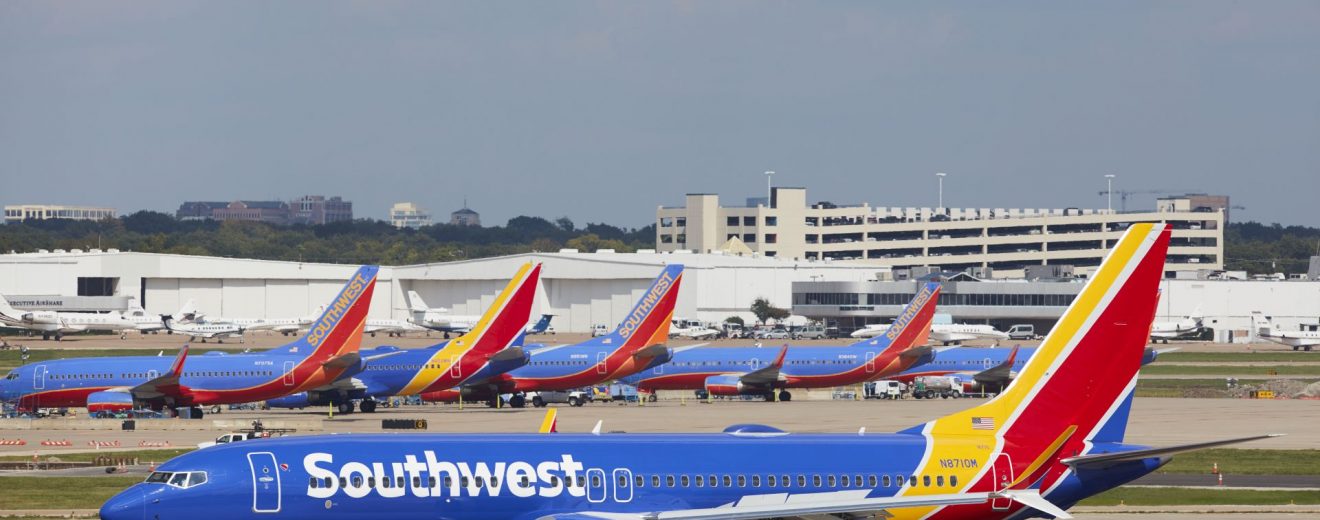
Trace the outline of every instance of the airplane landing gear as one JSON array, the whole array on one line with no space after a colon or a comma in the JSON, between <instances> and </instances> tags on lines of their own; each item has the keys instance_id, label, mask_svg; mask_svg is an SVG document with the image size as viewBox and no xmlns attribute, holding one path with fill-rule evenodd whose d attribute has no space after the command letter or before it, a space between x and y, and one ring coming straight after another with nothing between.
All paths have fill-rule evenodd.
<instances>
[{"instance_id":1,"label":"airplane landing gear","mask_svg":"<svg viewBox=\"0 0 1320 520\"><path fill-rule=\"evenodd\" d=\"M337 407L337 411L341 414L349 414L353 413L354 409L354 404L350 400L345 402L341 402Z\"/></svg>"},{"instance_id":2,"label":"airplane landing gear","mask_svg":"<svg viewBox=\"0 0 1320 520\"><path fill-rule=\"evenodd\" d=\"M509 405L514 408L524 408L526 404L526 398L521 394L514 394L509 400Z\"/></svg>"},{"instance_id":3,"label":"airplane landing gear","mask_svg":"<svg viewBox=\"0 0 1320 520\"><path fill-rule=\"evenodd\" d=\"M779 391L779 401L784 402L789 402L792 398L792 394L787 390Z\"/></svg>"},{"instance_id":4,"label":"airplane landing gear","mask_svg":"<svg viewBox=\"0 0 1320 520\"><path fill-rule=\"evenodd\" d=\"M377 406L377 402L371 399L366 399L361 402L360 406L360 410L364 413L375 413Z\"/></svg>"}]
</instances>

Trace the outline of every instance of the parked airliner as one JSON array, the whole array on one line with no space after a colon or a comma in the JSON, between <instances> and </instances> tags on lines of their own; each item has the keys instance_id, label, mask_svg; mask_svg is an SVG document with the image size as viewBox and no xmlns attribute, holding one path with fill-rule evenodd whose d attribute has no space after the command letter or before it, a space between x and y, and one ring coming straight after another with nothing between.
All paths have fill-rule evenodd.
<instances>
[{"instance_id":1,"label":"parked airliner","mask_svg":"<svg viewBox=\"0 0 1320 520\"><path fill-rule=\"evenodd\" d=\"M1126 231L1018 377L1001 395L974 407L892 434L795 434L760 425L736 425L716 434L351 434L291 437L229 444L188 453L162 464L147 479L110 498L99 512L104 520L195 518L200 510L214 518L349 519L411 518L551 520L748 519L818 516L948 520L995 520L1047 515L1071 519L1066 509L1081 500L1153 472L1176 453L1268 437L1264 436L1153 449L1123 442L1133 391L1156 303L1155 288L1163 273L1170 229L1163 224L1134 224Z\"/></svg>"},{"instance_id":2,"label":"parked airliner","mask_svg":"<svg viewBox=\"0 0 1320 520\"><path fill-rule=\"evenodd\" d=\"M927 283L918 287L918 292L895 321L895 325L886 334L847 346L763 348L759 347L705 347L677 349L671 362L620 379L644 391L667 390L692 390L711 395L760 395L771 401L788 401L792 399L791 388L824 388L854 384L884 378L931 359L932 349L924 346L941 288L938 283Z\"/></svg>"},{"instance_id":3,"label":"parked airliner","mask_svg":"<svg viewBox=\"0 0 1320 520\"><path fill-rule=\"evenodd\" d=\"M403 349L393 346L384 346L362 353L368 360L366 368L360 373L333 384L269 400L267 404L274 407L301 408L312 406L336 406L341 413L353 412L355 401L359 401L362 412L374 412L377 405L374 398L413 395L452 388L463 385L476 385L526 364L529 357L522 345L538 285L542 265L529 263L522 266L468 333L427 348Z\"/></svg>"},{"instance_id":4,"label":"parked airliner","mask_svg":"<svg viewBox=\"0 0 1320 520\"><path fill-rule=\"evenodd\" d=\"M532 350L530 362L525 366L476 384L466 384L460 389L423 393L423 400L450 402L461 399L469 401L490 401L500 394L514 394L508 399L511 406L521 409L528 401L527 394L533 392L576 389L625 377L646 369L659 366L671 359L672 353L665 347L683 273L684 266L675 264L666 266L616 329L607 335L595 337L578 344L540 347ZM530 402L537 406L537 396L533 395Z\"/></svg>"},{"instance_id":5,"label":"parked airliner","mask_svg":"<svg viewBox=\"0 0 1320 520\"><path fill-rule=\"evenodd\" d=\"M929 338L944 345L949 345L968 341L984 339L997 341L1010 339L1008 335L990 325L976 324L932 324ZM867 338L884 334L890 326L889 324L873 324L852 332L851 336L857 338Z\"/></svg>"},{"instance_id":6,"label":"parked airliner","mask_svg":"<svg viewBox=\"0 0 1320 520\"><path fill-rule=\"evenodd\" d=\"M20 409L30 410L42 407L86 407L90 412L119 411L147 406L155 409L262 401L332 383L363 368L359 350L363 327L375 285L378 267L364 266L357 270L305 336L282 347L256 353L228 354L214 352L189 358L187 345L174 357L134 356L60 359L29 364L11 370L0 383L0 400L16 403ZM195 408L191 415L200 417L200 408Z\"/></svg>"}]
</instances>

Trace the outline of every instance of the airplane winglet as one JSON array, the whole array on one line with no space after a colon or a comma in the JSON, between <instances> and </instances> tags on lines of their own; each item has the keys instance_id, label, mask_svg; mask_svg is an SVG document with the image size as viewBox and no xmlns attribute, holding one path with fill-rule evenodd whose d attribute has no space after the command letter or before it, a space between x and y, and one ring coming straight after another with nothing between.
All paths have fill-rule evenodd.
<instances>
[{"instance_id":1,"label":"airplane winglet","mask_svg":"<svg viewBox=\"0 0 1320 520\"><path fill-rule=\"evenodd\" d=\"M176 358L171 365L169 375L175 377L181 377L184 364L190 348L190 343L185 343L181 348Z\"/></svg>"},{"instance_id":2,"label":"airplane winglet","mask_svg":"<svg viewBox=\"0 0 1320 520\"><path fill-rule=\"evenodd\" d=\"M592 435L600 435L602 428L603 424L603 420L599 420L591 431Z\"/></svg>"},{"instance_id":3,"label":"airplane winglet","mask_svg":"<svg viewBox=\"0 0 1320 520\"><path fill-rule=\"evenodd\" d=\"M784 363L785 358L788 351L789 346L785 344L778 355L775 359L771 364L772 367L777 368L782 368Z\"/></svg>"},{"instance_id":4,"label":"airplane winglet","mask_svg":"<svg viewBox=\"0 0 1320 520\"><path fill-rule=\"evenodd\" d=\"M549 433L557 433L557 408L548 408L546 414L538 431L538 433L546 434Z\"/></svg>"}]
</instances>

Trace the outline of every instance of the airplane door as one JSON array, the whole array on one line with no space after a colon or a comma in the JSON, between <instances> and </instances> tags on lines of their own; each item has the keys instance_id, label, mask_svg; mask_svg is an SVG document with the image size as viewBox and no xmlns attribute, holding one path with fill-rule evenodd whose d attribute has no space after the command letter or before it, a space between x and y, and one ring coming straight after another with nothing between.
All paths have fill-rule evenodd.
<instances>
[{"instance_id":1,"label":"airplane door","mask_svg":"<svg viewBox=\"0 0 1320 520\"><path fill-rule=\"evenodd\" d=\"M994 485L996 491L1002 491L1006 489L1010 486L1014 479L1011 461L1008 455L1001 453L996 459L993 465ZM1001 511L1007 510L1012 505L1012 500L1008 498L994 498L991 503L992 510Z\"/></svg>"},{"instance_id":2,"label":"airplane door","mask_svg":"<svg viewBox=\"0 0 1320 520\"><path fill-rule=\"evenodd\" d=\"M614 501L624 503L631 501L633 492L632 487L632 474L630 470L625 468L618 468L613 471L614 477Z\"/></svg>"},{"instance_id":3,"label":"airplane door","mask_svg":"<svg viewBox=\"0 0 1320 520\"><path fill-rule=\"evenodd\" d=\"M295 386L295 375L294 373L295 361L285 361L283 366L284 368L284 373L283 382L285 386Z\"/></svg>"},{"instance_id":4,"label":"airplane door","mask_svg":"<svg viewBox=\"0 0 1320 520\"><path fill-rule=\"evenodd\" d=\"M587 495L588 501L592 503L599 503L604 501L606 497L605 484L605 476L603 470L596 468L591 468L586 471L587 483L588 484Z\"/></svg>"},{"instance_id":5,"label":"airplane door","mask_svg":"<svg viewBox=\"0 0 1320 520\"><path fill-rule=\"evenodd\" d=\"M866 360L865 369L866 373L871 374L875 373L876 369L876 352L866 352Z\"/></svg>"},{"instance_id":6,"label":"airplane door","mask_svg":"<svg viewBox=\"0 0 1320 520\"><path fill-rule=\"evenodd\" d=\"M462 378L462 358L456 359L451 359L450 372L450 376L456 380Z\"/></svg>"},{"instance_id":7,"label":"airplane door","mask_svg":"<svg viewBox=\"0 0 1320 520\"><path fill-rule=\"evenodd\" d=\"M604 375L608 373L607 367L607 363L608 353L602 352L598 352L597 367L596 373L600 375Z\"/></svg>"},{"instance_id":8,"label":"airplane door","mask_svg":"<svg viewBox=\"0 0 1320 520\"><path fill-rule=\"evenodd\" d=\"M41 390L45 388L45 384L47 373L47 369L45 365L38 365L34 370L33 390Z\"/></svg>"},{"instance_id":9,"label":"airplane door","mask_svg":"<svg viewBox=\"0 0 1320 520\"><path fill-rule=\"evenodd\" d=\"M259 513L275 513L281 510L280 480L279 469L274 456L271 452L254 452L247 455L252 473L253 491L253 511Z\"/></svg>"}]
</instances>

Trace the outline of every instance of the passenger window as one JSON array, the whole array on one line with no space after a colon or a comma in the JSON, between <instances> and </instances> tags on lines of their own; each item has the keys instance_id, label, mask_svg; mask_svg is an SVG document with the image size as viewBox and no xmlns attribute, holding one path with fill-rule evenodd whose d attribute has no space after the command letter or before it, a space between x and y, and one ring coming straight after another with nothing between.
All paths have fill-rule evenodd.
<instances>
[{"instance_id":1,"label":"passenger window","mask_svg":"<svg viewBox=\"0 0 1320 520\"><path fill-rule=\"evenodd\" d=\"M498 488L499 486L499 477L496 477L492 476L489 481L490 483L490 487L494 488Z\"/></svg>"},{"instance_id":2,"label":"passenger window","mask_svg":"<svg viewBox=\"0 0 1320 520\"><path fill-rule=\"evenodd\" d=\"M849 487L850 485L850 481L848 476L846 475L841 475L839 478L840 483L841 487Z\"/></svg>"},{"instance_id":3,"label":"passenger window","mask_svg":"<svg viewBox=\"0 0 1320 520\"><path fill-rule=\"evenodd\" d=\"M891 486L891 481L890 476L886 475L881 476L882 482L882 486L887 488Z\"/></svg>"},{"instance_id":4,"label":"passenger window","mask_svg":"<svg viewBox=\"0 0 1320 520\"><path fill-rule=\"evenodd\" d=\"M367 480L367 487L372 488L376 487L375 486L375 481L374 477L368 477Z\"/></svg>"},{"instance_id":5,"label":"passenger window","mask_svg":"<svg viewBox=\"0 0 1320 520\"><path fill-rule=\"evenodd\" d=\"M944 486L944 476L937 476L936 479L936 484L939 488Z\"/></svg>"},{"instance_id":6,"label":"passenger window","mask_svg":"<svg viewBox=\"0 0 1320 520\"><path fill-rule=\"evenodd\" d=\"M868 478L868 486L873 488L877 487L877 477L874 475L869 475Z\"/></svg>"},{"instance_id":7,"label":"passenger window","mask_svg":"<svg viewBox=\"0 0 1320 520\"><path fill-rule=\"evenodd\" d=\"M822 479L820 475L818 473L817 475L813 475L812 480L813 486L816 487L821 487L822 483Z\"/></svg>"},{"instance_id":8,"label":"passenger window","mask_svg":"<svg viewBox=\"0 0 1320 520\"><path fill-rule=\"evenodd\" d=\"M661 486L661 480L659 475L653 475L651 480L652 482L652 487L656 487L657 488Z\"/></svg>"},{"instance_id":9,"label":"passenger window","mask_svg":"<svg viewBox=\"0 0 1320 520\"><path fill-rule=\"evenodd\" d=\"M743 475L738 475L737 478L738 487L746 487L746 477Z\"/></svg>"},{"instance_id":10,"label":"passenger window","mask_svg":"<svg viewBox=\"0 0 1320 520\"><path fill-rule=\"evenodd\" d=\"M673 475L667 475L665 479L666 481L666 486L671 488L676 486L675 485L675 479Z\"/></svg>"},{"instance_id":11,"label":"passenger window","mask_svg":"<svg viewBox=\"0 0 1320 520\"><path fill-rule=\"evenodd\" d=\"M339 478L341 488L345 488L348 487L348 482L347 478L343 477Z\"/></svg>"},{"instance_id":12,"label":"passenger window","mask_svg":"<svg viewBox=\"0 0 1320 520\"><path fill-rule=\"evenodd\" d=\"M806 485L806 476L804 475L798 475L797 478L797 483L798 487L805 487Z\"/></svg>"},{"instance_id":13,"label":"passenger window","mask_svg":"<svg viewBox=\"0 0 1320 520\"><path fill-rule=\"evenodd\" d=\"M699 475L698 475L696 476L695 477L695 481L696 487L703 487L704 485L704 481L703 476Z\"/></svg>"},{"instance_id":14,"label":"passenger window","mask_svg":"<svg viewBox=\"0 0 1320 520\"><path fill-rule=\"evenodd\" d=\"M437 483L437 478L434 476L430 476L427 480L428 485L427 487L431 488L435 488Z\"/></svg>"},{"instance_id":15,"label":"passenger window","mask_svg":"<svg viewBox=\"0 0 1320 520\"><path fill-rule=\"evenodd\" d=\"M689 487L690 485L690 479L688 475L682 475L680 479L681 485L683 487Z\"/></svg>"},{"instance_id":16,"label":"passenger window","mask_svg":"<svg viewBox=\"0 0 1320 520\"><path fill-rule=\"evenodd\" d=\"M787 475L781 475L781 486L784 487L790 487L790 477Z\"/></svg>"},{"instance_id":17,"label":"passenger window","mask_svg":"<svg viewBox=\"0 0 1320 520\"><path fill-rule=\"evenodd\" d=\"M908 480L908 485L911 487L916 487L917 485L917 476L913 475L911 475Z\"/></svg>"},{"instance_id":18,"label":"passenger window","mask_svg":"<svg viewBox=\"0 0 1320 520\"><path fill-rule=\"evenodd\" d=\"M419 476L414 476L412 480L412 487L417 488L423 487L422 486L421 477ZM526 480L525 476L524 478L524 482Z\"/></svg>"},{"instance_id":19,"label":"passenger window","mask_svg":"<svg viewBox=\"0 0 1320 520\"><path fill-rule=\"evenodd\" d=\"M710 487L718 487L718 480L716 475L709 475L708 480Z\"/></svg>"},{"instance_id":20,"label":"passenger window","mask_svg":"<svg viewBox=\"0 0 1320 520\"><path fill-rule=\"evenodd\" d=\"M949 485L952 487L957 487L957 476L952 474L949 478Z\"/></svg>"},{"instance_id":21,"label":"passenger window","mask_svg":"<svg viewBox=\"0 0 1320 520\"><path fill-rule=\"evenodd\" d=\"M732 480L730 476L726 475L722 477L723 485L726 487L731 487L732 485Z\"/></svg>"},{"instance_id":22,"label":"passenger window","mask_svg":"<svg viewBox=\"0 0 1320 520\"><path fill-rule=\"evenodd\" d=\"M468 478L464 476L465 477L460 477L459 481L460 483L460 487L465 488L469 487L468 484Z\"/></svg>"},{"instance_id":23,"label":"passenger window","mask_svg":"<svg viewBox=\"0 0 1320 520\"><path fill-rule=\"evenodd\" d=\"M770 475L766 477L766 482L768 487L775 487L777 486L777 482L776 478L772 475Z\"/></svg>"},{"instance_id":24,"label":"passenger window","mask_svg":"<svg viewBox=\"0 0 1320 520\"><path fill-rule=\"evenodd\" d=\"M319 488L320 486L320 479L315 477L311 477L309 483L309 487L312 488Z\"/></svg>"},{"instance_id":25,"label":"passenger window","mask_svg":"<svg viewBox=\"0 0 1320 520\"><path fill-rule=\"evenodd\" d=\"M618 480L617 485L620 487L626 487L628 484L628 480L626 476L620 475L617 480ZM641 479L639 476L638 478L639 482Z\"/></svg>"},{"instance_id":26,"label":"passenger window","mask_svg":"<svg viewBox=\"0 0 1320 520\"><path fill-rule=\"evenodd\" d=\"M836 487L836 478L834 475L830 475L826 478L828 478L828 487L832 487L830 488Z\"/></svg>"},{"instance_id":27,"label":"passenger window","mask_svg":"<svg viewBox=\"0 0 1320 520\"><path fill-rule=\"evenodd\" d=\"M863 487L863 477L860 475L855 475L854 478L854 486L857 487Z\"/></svg>"},{"instance_id":28,"label":"passenger window","mask_svg":"<svg viewBox=\"0 0 1320 520\"><path fill-rule=\"evenodd\" d=\"M931 485L931 477L928 475L922 477L922 485L925 487L930 487Z\"/></svg>"},{"instance_id":29,"label":"passenger window","mask_svg":"<svg viewBox=\"0 0 1320 520\"><path fill-rule=\"evenodd\" d=\"M396 487L402 488L407 486L407 484L406 477L400 476L396 479L397 484ZM419 479L416 476L415 479Z\"/></svg>"},{"instance_id":30,"label":"passenger window","mask_svg":"<svg viewBox=\"0 0 1320 520\"><path fill-rule=\"evenodd\" d=\"M354 476L352 480L353 487L361 487L363 482L363 477L359 476Z\"/></svg>"},{"instance_id":31,"label":"passenger window","mask_svg":"<svg viewBox=\"0 0 1320 520\"><path fill-rule=\"evenodd\" d=\"M759 487L761 486L760 477L756 475L751 476L752 487Z\"/></svg>"},{"instance_id":32,"label":"passenger window","mask_svg":"<svg viewBox=\"0 0 1320 520\"><path fill-rule=\"evenodd\" d=\"M385 488L389 488L393 487L393 481L392 479L383 477L381 480L381 485Z\"/></svg>"},{"instance_id":33,"label":"passenger window","mask_svg":"<svg viewBox=\"0 0 1320 520\"><path fill-rule=\"evenodd\" d=\"M332 477L327 477L323 480L322 487L327 488L328 488L332 487L334 482L334 478Z\"/></svg>"}]
</instances>

